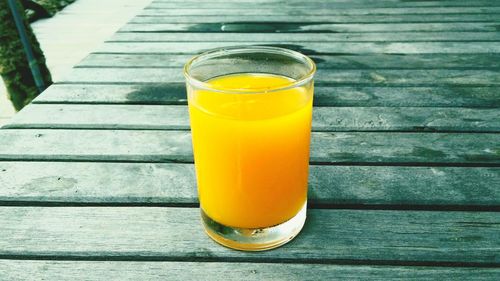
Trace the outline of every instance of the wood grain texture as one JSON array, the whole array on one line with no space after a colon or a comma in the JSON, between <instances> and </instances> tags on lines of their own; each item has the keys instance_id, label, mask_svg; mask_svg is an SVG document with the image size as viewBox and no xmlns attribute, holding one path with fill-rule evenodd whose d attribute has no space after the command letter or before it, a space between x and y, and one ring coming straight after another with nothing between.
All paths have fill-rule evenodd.
<instances>
[{"instance_id":1,"label":"wood grain texture","mask_svg":"<svg viewBox=\"0 0 500 281\"><path fill-rule=\"evenodd\" d=\"M315 85L314 106L355 106L359 107L370 106L397 107L463 107L496 108L500 107L500 95L494 93L500 93L499 87L470 87L450 86L416 87L385 87L385 85L348 87L340 86L321 86ZM35 99L33 103L54 103L123 104L187 104L185 83L163 83L160 84L110 85L102 84L56 84L51 86L42 94Z\"/></svg>"},{"instance_id":2,"label":"wood grain texture","mask_svg":"<svg viewBox=\"0 0 500 281\"><path fill-rule=\"evenodd\" d=\"M375 53L396 54L432 54L436 53L441 54L484 53L500 53L500 45L496 42L389 42L377 42L373 43L367 42L359 42L355 43L351 42L325 42L327 43L306 42L291 44L282 43L278 44L269 44L269 42L254 42L240 43L236 44L232 42L128 42L124 43L116 42L106 42L96 49L95 53L150 53L196 54L203 51L221 47L239 45L271 45L296 50L308 55L327 54L371 54Z\"/></svg>"},{"instance_id":3,"label":"wood grain texture","mask_svg":"<svg viewBox=\"0 0 500 281\"><path fill-rule=\"evenodd\" d=\"M94 280L98 281L119 280L142 280L146 281L159 280L189 280L193 279L204 280L223 280L248 281L275 280L298 281L324 279L334 280L338 279L361 280L381 280L435 279L444 278L478 280L495 280L500 273L500 269L495 269L427 267L379 266L362 266L311 264L257 263L229 262L148 262L114 261L52 261L0 260L0 275L11 281L44 280Z\"/></svg>"},{"instance_id":4,"label":"wood grain texture","mask_svg":"<svg viewBox=\"0 0 500 281\"><path fill-rule=\"evenodd\" d=\"M389 3L398 4L403 1L397 0L382 0L378 1L372 0L311 0L310 3L336 3L340 4L347 3L351 3L356 5L361 4ZM412 2L417 4L415 5L435 5L438 3L471 3L464 0L458 0L454 1L446 0L439 1L433 0L412 0L406 2ZM282 4L284 0L234 0L230 2L241 3L251 3ZM184 3L187 1L177 0L153 0L152 3ZM198 3L207 3L205 2L213 3L228 2L224 0L199 0ZM491 4L496 3L495 0L481 0L477 3L489 3ZM302 1L298 0L291 0L286 3L303 3Z\"/></svg>"},{"instance_id":5,"label":"wood grain texture","mask_svg":"<svg viewBox=\"0 0 500 281\"><path fill-rule=\"evenodd\" d=\"M0 160L53 160L120 161L187 162L192 162L191 134L185 131L115 130L74 130L52 129L1 129L0 134ZM340 133L314 132L312 136L311 163L343 164L347 163L384 165L389 164L413 164L496 165L500 164L500 134L493 134L407 133L378 133L374 132Z\"/></svg>"},{"instance_id":6,"label":"wood grain texture","mask_svg":"<svg viewBox=\"0 0 500 281\"><path fill-rule=\"evenodd\" d=\"M166 32L117 32L106 41L109 42L213 42L271 42L275 43L290 42L431 42L436 41L443 42L448 41L455 42L466 41L464 42L477 41L500 41L500 35L495 32L401 32L393 33L383 32L361 33L296 33L291 36L288 34L276 33L271 36L265 33L233 33L211 32L196 33L186 32L181 33L177 32L172 33ZM220 26L224 25L221 22Z\"/></svg>"},{"instance_id":7,"label":"wood grain texture","mask_svg":"<svg viewBox=\"0 0 500 281\"><path fill-rule=\"evenodd\" d=\"M500 44L500 2L491 0L466 1L332 0L234 0L156 0L86 59L64 80L48 89L0 132L0 279L12 280L193 280L326 280L331 279L374 280L443 279L498 280L500 275L500 217L500 116ZM271 252L249 253L229 250L211 241L203 232L200 222L184 83L180 67L194 54L217 47L250 44L275 45L302 52L314 58L320 70L316 78L308 204L308 220L302 233L292 242ZM61 27L60 32L71 33L71 27Z\"/></svg>"},{"instance_id":8,"label":"wood grain texture","mask_svg":"<svg viewBox=\"0 0 500 281\"><path fill-rule=\"evenodd\" d=\"M203 231L199 221L199 212L198 208L98 207L0 207L0 223L1 227L0 256L59 257L80 257L108 259L117 258L132 259L145 259L149 258L194 261L198 259L212 260L229 259L234 262L304 260L313 262L331 263L342 260L349 260L359 263L378 261L383 263L408 262L477 264L485 263L498 266L500 246L498 236L500 221L496 213L488 212L371 211L347 210L309 210L307 223L299 236L290 243L273 251L251 253L232 250L222 247L209 239Z\"/></svg>"},{"instance_id":9,"label":"wood grain texture","mask_svg":"<svg viewBox=\"0 0 500 281\"><path fill-rule=\"evenodd\" d=\"M455 70L443 69L421 70L413 70L403 69L399 70L389 69L365 70L331 70L319 69L315 75L314 80L317 85L383 85L396 86L441 85L500 86L500 69L476 70ZM68 76L62 79L59 83L173 83L171 82L181 83L185 81L181 69L171 68L74 68Z\"/></svg>"},{"instance_id":10,"label":"wood grain texture","mask_svg":"<svg viewBox=\"0 0 500 281\"><path fill-rule=\"evenodd\" d=\"M231 9L245 7L245 8L256 9L261 8L262 3L265 3L267 7L273 8L288 7L294 7L315 8L319 9L323 8L334 9L347 9L373 7L378 8L384 7L389 8L422 7L482 7L487 6L489 7L498 5L498 3L490 0L480 0L472 2L468 1L382 1L349 2L311 1L291 1L281 2L277 1L255 2L247 0L248 1L228 2L216 2L209 1L208 3L204 1L198 2L194 1L182 2L175 2L153 1L146 9L164 9L169 8L173 9L178 8L199 8L212 9L216 8L225 9Z\"/></svg>"},{"instance_id":11,"label":"wood grain texture","mask_svg":"<svg viewBox=\"0 0 500 281\"><path fill-rule=\"evenodd\" d=\"M472 14L468 13L460 14L427 14L424 16L417 14L408 14L400 15L396 14L388 15L330 15L326 16L316 15L312 16L296 15L292 17L284 15L253 15L249 16L243 14L237 15L229 14L224 14L199 17L200 16L173 15L168 17L154 16L138 16L131 19L128 24L139 23L213 23L236 22L277 22L300 23L306 22L339 23L394 23L399 22L403 23L432 22L498 22L498 14Z\"/></svg>"},{"instance_id":12,"label":"wood grain texture","mask_svg":"<svg viewBox=\"0 0 500 281\"><path fill-rule=\"evenodd\" d=\"M380 107L318 107L313 110L313 120L312 127L313 131L435 131L461 132L500 132L500 117L497 109L446 108ZM178 129L190 130L187 106L146 105L81 105L63 104L55 105L33 104L15 116L4 128L67 128L108 129L141 129L172 130Z\"/></svg>"},{"instance_id":13,"label":"wood grain texture","mask_svg":"<svg viewBox=\"0 0 500 281\"><path fill-rule=\"evenodd\" d=\"M321 16L332 15L395 15L418 14L426 15L429 14L462 14L466 13L475 14L496 14L500 13L500 7L437 7L391 8L371 8L349 9L316 9L290 8L261 9L232 9L225 12L233 14L244 14L248 16L261 15L306 16L312 16L317 15ZM206 16L217 15L221 14L220 9L180 9L145 9L138 15L143 16L187 16L191 15Z\"/></svg>"},{"instance_id":14,"label":"wood grain texture","mask_svg":"<svg viewBox=\"0 0 500 281\"><path fill-rule=\"evenodd\" d=\"M363 23L359 24L355 23L340 23L342 24L309 22L303 23L273 22L266 23L254 22L241 23L237 22L226 22L222 23L198 23L194 24L178 23L164 23L128 24L122 27L118 32L219 32L252 33L314 33L318 32L327 33L343 33L347 32L352 33L389 32L431 32L444 31L448 32L457 31L494 32L498 29L498 22L493 22L489 23L485 22L449 23Z\"/></svg>"},{"instance_id":15,"label":"wood grain texture","mask_svg":"<svg viewBox=\"0 0 500 281\"><path fill-rule=\"evenodd\" d=\"M145 104L187 104L186 90L184 82L174 84L149 84L123 85L101 85L79 84L54 84L46 90L33 101L33 103L87 103L91 104L100 103L122 103Z\"/></svg>"},{"instance_id":16,"label":"wood grain texture","mask_svg":"<svg viewBox=\"0 0 500 281\"><path fill-rule=\"evenodd\" d=\"M500 54L493 54L436 54L402 55L375 54L363 55L315 55L311 56L319 68L324 70L329 69L411 69L419 70L426 69L467 69L500 68ZM133 67L142 68L147 67L170 68L181 68L193 55L151 54L91 54L82 61L76 67ZM211 36L202 36L208 39Z\"/></svg>"},{"instance_id":17,"label":"wood grain texture","mask_svg":"<svg viewBox=\"0 0 500 281\"><path fill-rule=\"evenodd\" d=\"M194 166L190 164L150 163L43 162L22 162L0 161L0 204L15 204L19 202L26 206L46 203L117 204L143 204L192 205L198 203ZM310 208L344 206L379 206L387 208L403 205L409 208L450 208L494 207L500 205L500 168L424 167L333 166L314 165L310 167L308 202Z\"/></svg>"}]
</instances>

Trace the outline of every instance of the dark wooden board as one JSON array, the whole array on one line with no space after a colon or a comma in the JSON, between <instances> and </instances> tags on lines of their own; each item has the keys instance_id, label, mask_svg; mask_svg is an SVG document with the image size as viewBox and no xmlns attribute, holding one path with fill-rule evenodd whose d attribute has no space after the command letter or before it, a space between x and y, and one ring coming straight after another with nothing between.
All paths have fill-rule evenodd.
<instances>
[{"instance_id":1,"label":"dark wooden board","mask_svg":"<svg viewBox=\"0 0 500 281\"><path fill-rule=\"evenodd\" d=\"M316 22L325 23L392 23L399 22L403 23L420 22L424 22L428 23L433 22L498 22L499 14L480 14L476 13L448 14L427 14L424 16L417 14L404 14L400 15L396 14L386 15L330 15L326 16L316 15L311 16L303 15L295 15L291 17L286 15L253 15L249 16L244 14L236 15L229 13L225 14L198 17L200 16L172 15L167 17L157 16L138 16L130 20L128 24L141 23L213 23L236 22L275 22L298 23Z\"/></svg>"},{"instance_id":2,"label":"dark wooden board","mask_svg":"<svg viewBox=\"0 0 500 281\"><path fill-rule=\"evenodd\" d=\"M358 264L403 264L422 265L443 264L499 266L500 262L498 254L500 247L498 236L500 222L497 212L459 212L340 210L313 209L308 211L308 220L302 232L290 243L273 251L251 253L232 250L222 247L209 239L201 228L198 208L104 207L0 207L0 257L61 258L145 260L220 261L224 259L236 262L266 262L307 261L311 263L332 263L346 261Z\"/></svg>"},{"instance_id":3,"label":"dark wooden board","mask_svg":"<svg viewBox=\"0 0 500 281\"><path fill-rule=\"evenodd\" d=\"M313 112L312 131L436 131L459 132L500 132L500 116L497 109L442 108L384 107L316 107ZM176 129L189 130L189 121L188 110L186 106L144 105L78 105L64 104L54 105L34 104L16 115L4 128L67 128L108 129L141 129L172 130Z\"/></svg>"},{"instance_id":4,"label":"dark wooden board","mask_svg":"<svg viewBox=\"0 0 500 281\"><path fill-rule=\"evenodd\" d=\"M268 42L276 44L281 44L284 42L432 42L436 41L443 42L447 41L456 42L471 42L500 41L500 35L496 32L470 32L466 31L450 32L440 32L430 31L428 32L393 32L347 33L296 33L292 35L284 33L275 33L271 36L265 33L256 33L198 32L118 32L108 39L107 42L234 42L234 44L239 44L239 42ZM467 55L475 55L473 54L464 54ZM219 27L223 25L222 22Z\"/></svg>"},{"instance_id":5,"label":"dark wooden board","mask_svg":"<svg viewBox=\"0 0 500 281\"><path fill-rule=\"evenodd\" d=\"M274 44L267 42L196 42L107 42L98 47L95 53L141 53L160 54L164 53L177 54L196 54L200 52L217 48L238 45L268 45L286 48L302 52L307 55L317 55L324 54L329 55L371 54L375 53L394 54L457 54L480 53L500 53L500 45L496 42L328 42L324 43L310 42L283 42L278 44Z\"/></svg>"},{"instance_id":6,"label":"dark wooden board","mask_svg":"<svg viewBox=\"0 0 500 281\"><path fill-rule=\"evenodd\" d=\"M263 4L265 8L294 7L301 7L311 9L351 9L372 7L375 8L394 8L417 7L491 7L499 4L491 0L477 0L473 2L461 0L457 1L364 1L360 2L356 1L352 2L308 1L276 1L256 2L248 0L235 2L201 1L191 1L179 2L154 1L145 9L172 9L181 8L228 9L241 8L262 9Z\"/></svg>"},{"instance_id":7,"label":"dark wooden board","mask_svg":"<svg viewBox=\"0 0 500 281\"><path fill-rule=\"evenodd\" d=\"M98 281L119 280L142 280L146 281L159 280L227 280L244 281L279 280L288 281L349 279L378 280L441 279L496 280L500 273L500 269L490 268L431 267L411 266L365 266L314 264L254 263L228 262L139 262L117 261L64 261L0 260L0 275L9 280L29 280L35 276L43 280L94 280Z\"/></svg>"},{"instance_id":8,"label":"dark wooden board","mask_svg":"<svg viewBox=\"0 0 500 281\"><path fill-rule=\"evenodd\" d=\"M224 13L219 9L184 9L180 8L176 9L145 9L138 15L157 16L172 16L191 15L206 16L226 14L244 14L248 16L259 15L257 16L268 15L307 16L314 15L324 16L327 15L395 15L418 14L426 15L431 14L496 14L500 13L500 7L437 7L391 8L368 8L346 9L306 9L299 7L295 8L285 7L277 7L273 9L252 9L238 8L225 10Z\"/></svg>"},{"instance_id":9,"label":"dark wooden board","mask_svg":"<svg viewBox=\"0 0 500 281\"><path fill-rule=\"evenodd\" d=\"M392 54L338 55L313 55L311 57L315 62L320 71L325 71L339 69L412 69L416 70L431 69L495 69L500 68L500 53L492 53L490 54L420 54L408 55ZM75 67L82 68L94 67L121 68L178 68L178 72L193 55L153 54L104 54L90 54Z\"/></svg>"},{"instance_id":10,"label":"dark wooden board","mask_svg":"<svg viewBox=\"0 0 500 281\"><path fill-rule=\"evenodd\" d=\"M312 33L359 33L382 32L430 32L443 31L447 32L458 31L493 32L498 30L499 22L470 22L462 23L458 22L448 23L346 23L325 23L311 22L301 23L275 22L264 23L256 22L226 22L224 23L200 23L192 24L170 23L161 23L129 24L122 27L119 32L212 32L259 33L299 33L303 34Z\"/></svg>"},{"instance_id":11,"label":"dark wooden board","mask_svg":"<svg viewBox=\"0 0 500 281\"><path fill-rule=\"evenodd\" d=\"M107 163L85 162L22 162L0 161L0 205L12 204L25 206L41 204L100 204L104 205L121 204L195 206L198 202L194 168L193 164L151 163ZM338 207L361 208L453 209L499 209L500 202L500 168L426 167L342 166L312 165L310 168L308 202L310 208Z\"/></svg>"},{"instance_id":12,"label":"dark wooden board","mask_svg":"<svg viewBox=\"0 0 500 281\"><path fill-rule=\"evenodd\" d=\"M319 69L314 76L314 80L316 85L372 86L376 85L399 86L425 86L434 85L465 86L496 86L500 85L500 69L488 69L484 70L472 69L429 69L418 70L408 69L350 69L346 70L342 69ZM185 81L182 70L178 68L115 68L111 67L107 68L74 68L69 75L58 83L173 83L171 82L181 83Z\"/></svg>"},{"instance_id":13,"label":"dark wooden board","mask_svg":"<svg viewBox=\"0 0 500 281\"><path fill-rule=\"evenodd\" d=\"M387 87L383 85L369 86L321 86L315 85L314 102L315 106L355 106L359 107L372 106L395 107L463 107L496 108L500 107L500 87L440 86L400 87ZM34 103L72 103L107 104L187 104L185 83L172 83L150 84L145 83L129 85L89 84L55 84L34 100Z\"/></svg>"},{"instance_id":14,"label":"dark wooden board","mask_svg":"<svg viewBox=\"0 0 500 281\"><path fill-rule=\"evenodd\" d=\"M421 5L425 6L429 5L433 6L439 3L465 3L469 4L470 2L463 0L408 0L404 1L396 0L311 0L310 3L337 3L339 4L350 3L358 5L359 4L391 3L396 5L398 4L407 2L416 3L416 5ZM230 2L241 3L249 3L272 4L283 4L285 3L283 0L233 0ZM194 1L172 0L154 0L151 2L155 4L166 3L180 3L192 2ZM196 3L226 3L228 0L200 0ZM491 4L496 3L496 0L481 0L477 3ZM286 2L287 3L293 4L300 3L304 2L300 0L290 0Z\"/></svg>"},{"instance_id":15,"label":"dark wooden board","mask_svg":"<svg viewBox=\"0 0 500 281\"><path fill-rule=\"evenodd\" d=\"M408 165L500 165L500 134L418 133L388 133L366 132L338 133L314 132L312 136L311 163L337 164ZM0 132L0 160L68 160L91 161L139 161L168 162L192 162L191 134L185 131L117 130L89 130L33 129L16 130L3 128Z\"/></svg>"}]
</instances>

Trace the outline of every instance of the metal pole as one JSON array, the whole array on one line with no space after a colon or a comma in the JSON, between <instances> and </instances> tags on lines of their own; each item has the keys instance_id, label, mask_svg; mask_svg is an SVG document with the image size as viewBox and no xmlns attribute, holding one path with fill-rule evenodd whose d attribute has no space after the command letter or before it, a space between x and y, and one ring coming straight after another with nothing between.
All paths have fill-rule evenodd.
<instances>
[{"instance_id":1,"label":"metal pole","mask_svg":"<svg viewBox=\"0 0 500 281\"><path fill-rule=\"evenodd\" d=\"M17 0L7 0L17 29L27 58L30 69L34 79L35 84L40 94L46 87L42 77L39 66L34 56L33 51L29 42L26 30L21 16L15 2Z\"/></svg>"}]
</instances>

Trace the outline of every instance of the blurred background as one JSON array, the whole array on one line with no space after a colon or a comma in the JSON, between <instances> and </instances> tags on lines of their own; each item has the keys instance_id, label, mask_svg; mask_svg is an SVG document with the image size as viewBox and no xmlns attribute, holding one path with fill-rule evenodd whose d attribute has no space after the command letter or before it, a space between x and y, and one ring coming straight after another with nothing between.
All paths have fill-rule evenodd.
<instances>
[{"instance_id":1,"label":"blurred background","mask_svg":"<svg viewBox=\"0 0 500 281\"><path fill-rule=\"evenodd\" d=\"M47 73L46 87L52 82L56 82L69 73L72 67L80 61L89 53L130 19L134 15L152 1L150 0L8 0L1 0L0 15L2 22L0 26L0 71L2 75L0 82L0 126L6 123L25 103L29 103L30 97L24 97L22 102L14 103L10 100L7 88L11 88L11 95L31 95L26 92L34 91L34 95L39 94L33 82L19 76L31 77L31 72L27 66L26 53L22 46L9 3L14 2L22 18L33 52L37 55L37 47L41 50L45 59L45 64L50 74ZM9 83L13 83L13 79L21 79L22 87L5 87ZM43 58L37 57L37 61L43 73L44 66ZM16 56L21 57L21 63Z\"/></svg>"}]
</instances>

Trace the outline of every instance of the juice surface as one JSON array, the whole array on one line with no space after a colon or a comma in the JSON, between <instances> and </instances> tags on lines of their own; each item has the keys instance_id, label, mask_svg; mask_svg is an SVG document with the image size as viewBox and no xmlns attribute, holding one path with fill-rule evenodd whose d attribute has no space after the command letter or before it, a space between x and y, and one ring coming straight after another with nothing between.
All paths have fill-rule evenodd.
<instances>
[{"instance_id":1,"label":"juice surface","mask_svg":"<svg viewBox=\"0 0 500 281\"><path fill-rule=\"evenodd\" d=\"M312 84L287 90L264 92L269 89L291 84L294 81L286 77L266 74L251 74L246 73L218 77L207 82L218 89L236 89L249 92L262 91L262 93L247 93L232 94L196 89L188 89L189 107L198 189L201 207L210 218L226 226L245 228L259 228L273 226L284 222L296 215L306 202L312 105Z\"/></svg>"}]
</instances>

